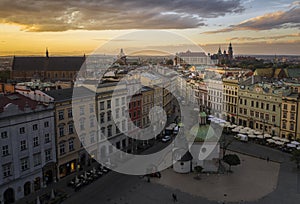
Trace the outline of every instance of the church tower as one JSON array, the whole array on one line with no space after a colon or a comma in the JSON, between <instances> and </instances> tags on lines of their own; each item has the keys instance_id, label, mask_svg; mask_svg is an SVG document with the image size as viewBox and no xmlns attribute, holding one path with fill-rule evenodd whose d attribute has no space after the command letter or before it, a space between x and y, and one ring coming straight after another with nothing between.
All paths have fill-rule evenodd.
<instances>
[{"instance_id":1,"label":"church tower","mask_svg":"<svg viewBox=\"0 0 300 204\"><path fill-rule=\"evenodd\" d=\"M233 60L233 50L231 42L230 43L228 49L228 56L229 60Z\"/></svg>"}]
</instances>

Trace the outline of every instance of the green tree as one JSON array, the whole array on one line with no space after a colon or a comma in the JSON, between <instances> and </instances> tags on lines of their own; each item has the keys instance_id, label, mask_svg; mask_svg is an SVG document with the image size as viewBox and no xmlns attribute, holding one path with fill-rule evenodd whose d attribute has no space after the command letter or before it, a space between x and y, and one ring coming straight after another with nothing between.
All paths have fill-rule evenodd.
<instances>
[{"instance_id":1,"label":"green tree","mask_svg":"<svg viewBox=\"0 0 300 204\"><path fill-rule=\"evenodd\" d=\"M295 150L292 152L291 161L294 161L296 163L298 170L300 167L300 150Z\"/></svg>"},{"instance_id":2,"label":"green tree","mask_svg":"<svg viewBox=\"0 0 300 204\"><path fill-rule=\"evenodd\" d=\"M195 178L200 179L200 174L202 173L203 169L203 167L201 166L196 166L195 165L194 170L197 174L197 177Z\"/></svg>"},{"instance_id":3,"label":"green tree","mask_svg":"<svg viewBox=\"0 0 300 204\"><path fill-rule=\"evenodd\" d=\"M227 154L229 155L225 155L223 158L223 161L229 165L229 170L231 173L231 166L236 166L240 164L241 163L239 157L235 154Z\"/></svg>"}]
</instances>

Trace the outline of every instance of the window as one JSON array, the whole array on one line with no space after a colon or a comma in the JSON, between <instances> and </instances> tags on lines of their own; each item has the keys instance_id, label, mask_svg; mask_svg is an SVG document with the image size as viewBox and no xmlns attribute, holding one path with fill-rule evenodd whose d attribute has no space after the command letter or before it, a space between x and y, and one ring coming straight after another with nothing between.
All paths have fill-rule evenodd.
<instances>
[{"instance_id":1,"label":"window","mask_svg":"<svg viewBox=\"0 0 300 204\"><path fill-rule=\"evenodd\" d=\"M256 102L256 108L260 107L259 106L259 102Z\"/></svg>"},{"instance_id":2,"label":"window","mask_svg":"<svg viewBox=\"0 0 300 204\"><path fill-rule=\"evenodd\" d=\"M100 116L100 123L103 124L105 120L104 117L105 119L105 113L101 113Z\"/></svg>"},{"instance_id":3,"label":"window","mask_svg":"<svg viewBox=\"0 0 300 204\"><path fill-rule=\"evenodd\" d=\"M48 133L46 134L45 135L45 143L49 143L50 141L50 134Z\"/></svg>"},{"instance_id":4,"label":"window","mask_svg":"<svg viewBox=\"0 0 300 204\"><path fill-rule=\"evenodd\" d=\"M255 112L255 117L258 118L259 116L259 112Z\"/></svg>"},{"instance_id":5,"label":"window","mask_svg":"<svg viewBox=\"0 0 300 204\"><path fill-rule=\"evenodd\" d=\"M247 105L247 101L248 100L244 99L244 105Z\"/></svg>"},{"instance_id":6,"label":"window","mask_svg":"<svg viewBox=\"0 0 300 204\"><path fill-rule=\"evenodd\" d=\"M102 140L105 136L105 127L102 127L101 130L101 138Z\"/></svg>"},{"instance_id":7,"label":"window","mask_svg":"<svg viewBox=\"0 0 300 204\"><path fill-rule=\"evenodd\" d=\"M32 127L33 131L36 131L38 129L38 125L36 124L35 123Z\"/></svg>"},{"instance_id":8,"label":"window","mask_svg":"<svg viewBox=\"0 0 300 204\"><path fill-rule=\"evenodd\" d=\"M293 131L294 131L295 125L294 127L294 123L290 123L290 130Z\"/></svg>"},{"instance_id":9,"label":"window","mask_svg":"<svg viewBox=\"0 0 300 204\"><path fill-rule=\"evenodd\" d=\"M264 109L264 103L261 103L261 109Z\"/></svg>"},{"instance_id":10,"label":"window","mask_svg":"<svg viewBox=\"0 0 300 204\"><path fill-rule=\"evenodd\" d=\"M72 109L68 109L68 118L72 118L73 114L72 116Z\"/></svg>"},{"instance_id":11,"label":"window","mask_svg":"<svg viewBox=\"0 0 300 204\"><path fill-rule=\"evenodd\" d=\"M266 104L266 110L269 110L269 104Z\"/></svg>"},{"instance_id":12,"label":"window","mask_svg":"<svg viewBox=\"0 0 300 204\"><path fill-rule=\"evenodd\" d=\"M243 100L241 99L240 99L240 103L241 105Z\"/></svg>"},{"instance_id":13,"label":"window","mask_svg":"<svg viewBox=\"0 0 300 204\"><path fill-rule=\"evenodd\" d=\"M111 107L111 100L108 100L107 103L107 108L110 109Z\"/></svg>"},{"instance_id":14,"label":"window","mask_svg":"<svg viewBox=\"0 0 300 204\"><path fill-rule=\"evenodd\" d=\"M107 114L107 121L111 121L111 111L108 111Z\"/></svg>"},{"instance_id":15,"label":"window","mask_svg":"<svg viewBox=\"0 0 300 204\"><path fill-rule=\"evenodd\" d=\"M125 105L125 97L122 97L122 105Z\"/></svg>"},{"instance_id":16,"label":"window","mask_svg":"<svg viewBox=\"0 0 300 204\"><path fill-rule=\"evenodd\" d=\"M34 155L33 154L33 159L34 167L39 166L41 163L41 154L39 153Z\"/></svg>"},{"instance_id":17,"label":"window","mask_svg":"<svg viewBox=\"0 0 300 204\"><path fill-rule=\"evenodd\" d=\"M284 110L287 110L287 104L284 104L283 107Z\"/></svg>"},{"instance_id":18,"label":"window","mask_svg":"<svg viewBox=\"0 0 300 204\"><path fill-rule=\"evenodd\" d=\"M23 158L25 159L21 159L21 170L24 171L28 169L29 169L29 165L28 158Z\"/></svg>"},{"instance_id":19,"label":"window","mask_svg":"<svg viewBox=\"0 0 300 204\"><path fill-rule=\"evenodd\" d=\"M24 134L25 132L25 127L21 127L19 130L20 134Z\"/></svg>"},{"instance_id":20,"label":"window","mask_svg":"<svg viewBox=\"0 0 300 204\"><path fill-rule=\"evenodd\" d=\"M276 105L273 105L273 110L275 113L276 109Z\"/></svg>"},{"instance_id":21,"label":"window","mask_svg":"<svg viewBox=\"0 0 300 204\"><path fill-rule=\"evenodd\" d=\"M93 133L90 133L90 143L93 144L95 143L95 133L91 132Z\"/></svg>"},{"instance_id":22,"label":"window","mask_svg":"<svg viewBox=\"0 0 300 204\"><path fill-rule=\"evenodd\" d=\"M260 113L260 118L263 119L264 119L264 113Z\"/></svg>"},{"instance_id":23,"label":"window","mask_svg":"<svg viewBox=\"0 0 300 204\"><path fill-rule=\"evenodd\" d=\"M26 140L22 140L21 142L20 140L20 145L21 151L23 151L27 149L27 144Z\"/></svg>"},{"instance_id":24,"label":"window","mask_svg":"<svg viewBox=\"0 0 300 204\"><path fill-rule=\"evenodd\" d=\"M59 129L59 135L60 137L64 136L64 126L60 126Z\"/></svg>"},{"instance_id":25,"label":"window","mask_svg":"<svg viewBox=\"0 0 300 204\"><path fill-rule=\"evenodd\" d=\"M89 104L90 113L93 113L94 112L94 108L93 104Z\"/></svg>"},{"instance_id":26,"label":"window","mask_svg":"<svg viewBox=\"0 0 300 204\"><path fill-rule=\"evenodd\" d=\"M90 118L90 126L91 128L94 127L94 118Z\"/></svg>"},{"instance_id":27,"label":"window","mask_svg":"<svg viewBox=\"0 0 300 204\"><path fill-rule=\"evenodd\" d=\"M69 133L69 134L73 134L74 132L74 127L73 123L71 123L68 125Z\"/></svg>"},{"instance_id":28,"label":"window","mask_svg":"<svg viewBox=\"0 0 300 204\"><path fill-rule=\"evenodd\" d=\"M115 101L115 105L116 107L119 106L119 98L116 98Z\"/></svg>"},{"instance_id":29,"label":"window","mask_svg":"<svg viewBox=\"0 0 300 204\"><path fill-rule=\"evenodd\" d=\"M112 136L112 126L110 124L107 128L107 133L108 131L107 135L108 133L108 137Z\"/></svg>"},{"instance_id":30,"label":"window","mask_svg":"<svg viewBox=\"0 0 300 204\"><path fill-rule=\"evenodd\" d=\"M118 122L115 127L116 127L116 134L119 134L120 132L120 128L119 130L120 123Z\"/></svg>"},{"instance_id":31,"label":"window","mask_svg":"<svg viewBox=\"0 0 300 204\"><path fill-rule=\"evenodd\" d=\"M241 107L239 110L240 115L241 114L243 113L243 109Z\"/></svg>"},{"instance_id":32,"label":"window","mask_svg":"<svg viewBox=\"0 0 300 204\"><path fill-rule=\"evenodd\" d=\"M3 131L5 132L1 132L1 138L4 139L8 137L7 131Z\"/></svg>"},{"instance_id":33,"label":"window","mask_svg":"<svg viewBox=\"0 0 300 204\"><path fill-rule=\"evenodd\" d=\"M125 107L122 107L122 117L125 117Z\"/></svg>"},{"instance_id":34,"label":"window","mask_svg":"<svg viewBox=\"0 0 300 204\"><path fill-rule=\"evenodd\" d=\"M119 112L120 114L120 110L121 109L117 108L115 114L116 112L115 118L118 119L120 115Z\"/></svg>"},{"instance_id":35,"label":"window","mask_svg":"<svg viewBox=\"0 0 300 204\"><path fill-rule=\"evenodd\" d=\"M49 122L47 120L45 123L44 121L44 126L45 128L49 127Z\"/></svg>"},{"instance_id":36,"label":"window","mask_svg":"<svg viewBox=\"0 0 300 204\"><path fill-rule=\"evenodd\" d=\"M295 110L295 105L292 105L291 107L291 111L295 111L296 109Z\"/></svg>"},{"instance_id":37,"label":"window","mask_svg":"<svg viewBox=\"0 0 300 204\"><path fill-rule=\"evenodd\" d=\"M65 145L66 144L62 143L59 145L59 149L60 155L66 154L65 153Z\"/></svg>"},{"instance_id":38,"label":"window","mask_svg":"<svg viewBox=\"0 0 300 204\"><path fill-rule=\"evenodd\" d=\"M291 120L295 120L295 113L291 113L290 116L290 118Z\"/></svg>"},{"instance_id":39,"label":"window","mask_svg":"<svg viewBox=\"0 0 300 204\"><path fill-rule=\"evenodd\" d=\"M85 120L84 119L80 119L80 129L81 131L85 129Z\"/></svg>"},{"instance_id":40,"label":"window","mask_svg":"<svg viewBox=\"0 0 300 204\"><path fill-rule=\"evenodd\" d=\"M104 102L100 102L100 110L104 110Z\"/></svg>"},{"instance_id":41,"label":"window","mask_svg":"<svg viewBox=\"0 0 300 204\"><path fill-rule=\"evenodd\" d=\"M47 162L51 160L52 159L51 156L52 158L52 153L51 149L47 149L49 150L45 150L45 161Z\"/></svg>"},{"instance_id":42,"label":"window","mask_svg":"<svg viewBox=\"0 0 300 204\"><path fill-rule=\"evenodd\" d=\"M287 118L287 112L283 112L283 114L282 118L285 119Z\"/></svg>"},{"instance_id":43,"label":"window","mask_svg":"<svg viewBox=\"0 0 300 204\"><path fill-rule=\"evenodd\" d=\"M59 111L59 120L63 120L64 118L64 111L62 110L63 111Z\"/></svg>"},{"instance_id":44,"label":"window","mask_svg":"<svg viewBox=\"0 0 300 204\"><path fill-rule=\"evenodd\" d=\"M3 147L2 145L2 156L5 156L9 155L9 149L8 145L4 145Z\"/></svg>"},{"instance_id":45,"label":"window","mask_svg":"<svg viewBox=\"0 0 300 204\"><path fill-rule=\"evenodd\" d=\"M39 145L39 138L38 137L34 137L33 140L33 146L35 147Z\"/></svg>"},{"instance_id":46,"label":"window","mask_svg":"<svg viewBox=\"0 0 300 204\"><path fill-rule=\"evenodd\" d=\"M254 101L251 101L251 107L254 107Z\"/></svg>"},{"instance_id":47,"label":"window","mask_svg":"<svg viewBox=\"0 0 300 204\"><path fill-rule=\"evenodd\" d=\"M80 106L80 115L84 115L84 106Z\"/></svg>"},{"instance_id":48,"label":"window","mask_svg":"<svg viewBox=\"0 0 300 204\"><path fill-rule=\"evenodd\" d=\"M3 177L5 178L11 176L11 164L6 164L2 166Z\"/></svg>"},{"instance_id":49,"label":"window","mask_svg":"<svg viewBox=\"0 0 300 204\"><path fill-rule=\"evenodd\" d=\"M247 109L244 109L244 115L247 115Z\"/></svg>"},{"instance_id":50,"label":"window","mask_svg":"<svg viewBox=\"0 0 300 204\"><path fill-rule=\"evenodd\" d=\"M265 118L268 122L269 118L269 114L265 114Z\"/></svg>"},{"instance_id":51,"label":"window","mask_svg":"<svg viewBox=\"0 0 300 204\"><path fill-rule=\"evenodd\" d=\"M286 129L286 122L284 120L282 123L282 128L285 129Z\"/></svg>"},{"instance_id":52,"label":"window","mask_svg":"<svg viewBox=\"0 0 300 204\"><path fill-rule=\"evenodd\" d=\"M69 151L73 151L74 149L74 140L72 139L70 140L69 141Z\"/></svg>"},{"instance_id":53,"label":"window","mask_svg":"<svg viewBox=\"0 0 300 204\"><path fill-rule=\"evenodd\" d=\"M272 116L272 122L275 122L276 121L276 117L274 116Z\"/></svg>"},{"instance_id":54,"label":"window","mask_svg":"<svg viewBox=\"0 0 300 204\"><path fill-rule=\"evenodd\" d=\"M252 116L253 117L254 115L254 111L251 110L250 112L250 116Z\"/></svg>"}]
</instances>

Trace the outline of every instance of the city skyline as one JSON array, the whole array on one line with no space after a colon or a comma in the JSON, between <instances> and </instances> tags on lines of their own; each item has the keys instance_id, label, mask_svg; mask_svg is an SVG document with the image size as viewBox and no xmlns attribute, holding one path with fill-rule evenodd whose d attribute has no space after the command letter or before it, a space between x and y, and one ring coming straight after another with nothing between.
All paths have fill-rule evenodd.
<instances>
[{"instance_id":1,"label":"city skyline","mask_svg":"<svg viewBox=\"0 0 300 204\"><path fill-rule=\"evenodd\" d=\"M11 55L44 55L46 46L52 55L78 55L89 54L99 47L113 39L117 38L122 45L133 47L143 50L151 50L148 44L133 42L121 36L129 36L131 32L157 30L170 32L185 37L201 47L205 52L216 53L219 46L227 50L229 42L233 42L235 55L245 54L296 55L300 54L298 50L300 43L299 36L300 12L300 2L289 0L266 1L250 0L245 1L233 0L223 1L217 0L163 1L165 2L131 0L126 2L116 0L112 1L70 1L66 2L60 1L36 1L30 2L4 1L0 2L0 28L1 32L0 51L0 56ZM105 54L118 54L120 47L117 42L116 47L112 47ZM181 43L170 40L165 46L183 46ZM155 41L155 37L147 36L150 40Z\"/></svg>"}]
</instances>

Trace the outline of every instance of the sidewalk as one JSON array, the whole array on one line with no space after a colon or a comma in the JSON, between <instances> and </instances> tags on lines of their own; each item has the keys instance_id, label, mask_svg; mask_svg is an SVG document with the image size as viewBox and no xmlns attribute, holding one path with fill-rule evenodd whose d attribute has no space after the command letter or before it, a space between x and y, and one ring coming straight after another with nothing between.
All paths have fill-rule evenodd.
<instances>
[{"instance_id":1,"label":"sidewalk","mask_svg":"<svg viewBox=\"0 0 300 204\"><path fill-rule=\"evenodd\" d=\"M36 200L38 196L40 197L46 194L50 195L52 190L66 193L67 197L69 197L73 195L75 193L74 188L68 186L68 184L76 175L80 175L84 173L86 171L90 170L94 167L97 167L99 163L95 162L90 165L92 166L85 166L83 169L83 170L76 172L61 179L57 182L53 182L53 183L48 185L47 187L43 187L39 190L35 192L34 192L27 196L17 201L16 200L16 204L30 203L35 203ZM98 178L101 179L101 178L102 177ZM42 204L44 203L42 202L41 202Z\"/></svg>"}]
</instances>

